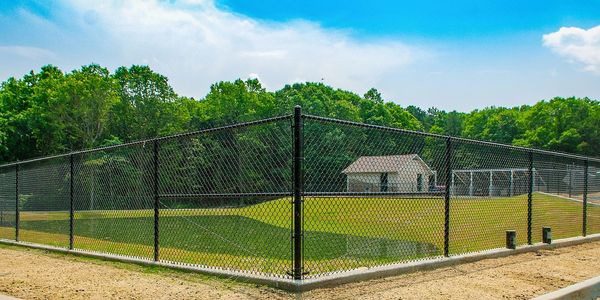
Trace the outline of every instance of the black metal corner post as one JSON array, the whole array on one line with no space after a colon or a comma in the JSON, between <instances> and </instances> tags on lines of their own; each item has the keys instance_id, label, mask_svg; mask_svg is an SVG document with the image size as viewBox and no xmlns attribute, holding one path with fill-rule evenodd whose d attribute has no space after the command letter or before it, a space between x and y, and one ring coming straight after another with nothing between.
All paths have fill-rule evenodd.
<instances>
[{"instance_id":1,"label":"black metal corner post","mask_svg":"<svg viewBox=\"0 0 600 300\"><path fill-rule=\"evenodd\" d=\"M293 236L293 276L294 280L301 280L303 276L303 260L302 256L303 252L302 244L303 240L302 215L303 173L302 163L303 161L303 133L302 114L300 106L295 106L294 110L293 129L293 156L294 154L293 163Z\"/></svg>"},{"instance_id":2,"label":"black metal corner post","mask_svg":"<svg viewBox=\"0 0 600 300\"><path fill-rule=\"evenodd\" d=\"M159 192L158 187L159 183L158 174L159 163L158 158L159 148L159 144L158 140L154 140L153 147L153 186L154 208L154 261L159 261L159 203Z\"/></svg>"},{"instance_id":3,"label":"black metal corner post","mask_svg":"<svg viewBox=\"0 0 600 300\"><path fill-rule=\"evenodd\" d=\"M584 160L584 175L583 196L583 210L582 231L582 235L585 237L587 234L587 210L588 178L588 167L589 163L588 160Z\"/></svg>"},{"instance_id":4,"label":"black metal corner post","mask_svg":"<svg viewBox=\"0 0 600 300\"><path fill-rule=\"evenodd\" d=\"M447 257L449 256L450 220L450 199L451 189L452 163L452 140L450 136L446 139L445 162L445 171L446 180L445 185L444 214L444 256Z\"/></svg>"},{"instance_id":5,"label":"black metal corner post","mask_svg":"<svg viewBox=\"0 0 600 300\"><path fill-rule=\"evenodd\" d=\"M533 152L529 150L528 155L528 187L527 210L527 241L528 245L532 245L532 204L533 184L534 180L533 167Z\"/></svg>"},{"instance_id":6,"label":"black metal corner post","mask_svg":"<svg viewBox=\"0 0 600 300\"><path fill-rule=\"evenodd\" d=\"M18 178L19 172L19 164L16 164L15 167L15 219L15 241L19 242L19 226L20 220L19 201L19 176Z\"/></svg>"},{"instance_id":7,"label":"black metal corner post","mask_svg":"<svg viewBox=\"0 0 600 300\"><path fill-rule=\"evenodd\" d=\"M69 157L70 165L70 201L69 224L69 249L72 250L74 249L74 158L72 153Z\"/></svg>"}]
</instances>

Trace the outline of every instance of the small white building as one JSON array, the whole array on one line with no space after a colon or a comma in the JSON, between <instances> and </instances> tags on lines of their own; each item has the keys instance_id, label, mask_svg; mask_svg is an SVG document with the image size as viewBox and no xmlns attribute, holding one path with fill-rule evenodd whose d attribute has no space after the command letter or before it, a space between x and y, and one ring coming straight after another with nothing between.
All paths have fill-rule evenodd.
<instances>
[{"instance_id":1,"label":"small white building","mask_svg":"<svg viewBox=\"0 0 600 300\"><path fill-rule=\"evenodd\" d=\"M347 192L426 192L435 181L434 177L435 173L430 168L417 154L408 154L404 155L374 156L361 156L341 172L347 176Z\"/></svg>"}]
</instances>

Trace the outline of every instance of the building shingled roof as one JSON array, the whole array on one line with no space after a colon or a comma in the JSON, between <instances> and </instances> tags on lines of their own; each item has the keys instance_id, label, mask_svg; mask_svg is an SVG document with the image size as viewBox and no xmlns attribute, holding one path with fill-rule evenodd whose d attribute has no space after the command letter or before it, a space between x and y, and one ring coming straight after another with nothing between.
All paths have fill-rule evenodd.
<instances>
[{"instance_id":1,"label":"building shingled roof","mask_svg":"<svg viewBox=\"0 0 600 300\"><path fill-rule=\"evenodd\" d=\"M400 172L409 161L417 159L426 165L417 154L407 154L405 155L374 156L361 156L341 172L345 174L352 173L387 173Z\"/></svg>"}]
</instances>

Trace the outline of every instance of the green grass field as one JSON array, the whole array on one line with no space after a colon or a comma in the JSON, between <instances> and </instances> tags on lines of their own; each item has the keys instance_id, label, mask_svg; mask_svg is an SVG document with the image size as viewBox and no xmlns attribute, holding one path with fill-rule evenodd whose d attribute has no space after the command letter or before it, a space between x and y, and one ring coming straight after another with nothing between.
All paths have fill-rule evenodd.
<instances>
[{"instance_id":1,"label":"green grass field","mask_svg":"<svg viewBox=\"0 0 600 300\"><path fill-rule=\"evenodd\" d=\"M311 274L406 261L443 254L444 199L340 198L305 198L304 217L305 267ZM284 275L291 267L291 207L289 197L240 208L184 209L161 209L160 232L161 260L255 271ZM451 199L450 252L455 254L504 247L505 230L516 229L519 244L526 244L527 212L526 195L508 198L484 199ZM75 216L75 247L80 249L151 258L153 253L153 212L149 210L79 211ZM554 239L582 235L582 203L536 193L533 199L533 224L534 242L541 241L541 226L552 226ZM20 240L64 247L68 246L69 221L67 212L21 212ZM588 206L588 233L600 233L600 206ZM0 238L14 238L14 228L1 227Z\"/></svg>"}]
</instances>

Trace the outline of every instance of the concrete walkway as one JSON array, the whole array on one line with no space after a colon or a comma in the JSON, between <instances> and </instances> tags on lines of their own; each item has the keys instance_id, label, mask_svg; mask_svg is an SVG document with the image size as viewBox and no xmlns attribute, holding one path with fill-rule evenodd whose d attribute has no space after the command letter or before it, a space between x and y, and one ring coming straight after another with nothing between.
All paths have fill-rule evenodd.
<instances>
[{"instance_id":1,"label":"concrete walkway","mask_svg":"<svg viewBox=\"0 0 600 300\"><path fill-rule=\"evenodd\" d=\"M533 299L536 300L567 300L586 299L594 300L600 298L600 276L599 276L578 283L564 288L541 296Z\"/></svg>"}]
</instances>

